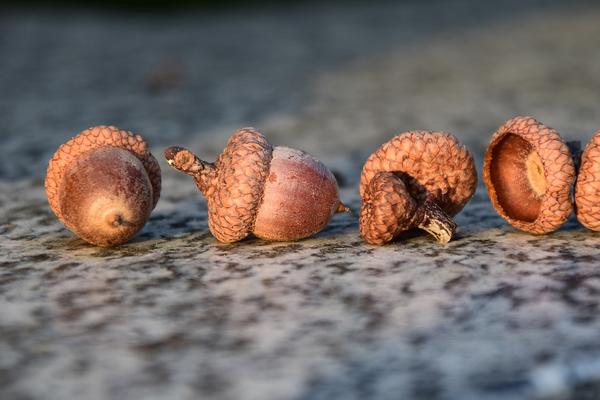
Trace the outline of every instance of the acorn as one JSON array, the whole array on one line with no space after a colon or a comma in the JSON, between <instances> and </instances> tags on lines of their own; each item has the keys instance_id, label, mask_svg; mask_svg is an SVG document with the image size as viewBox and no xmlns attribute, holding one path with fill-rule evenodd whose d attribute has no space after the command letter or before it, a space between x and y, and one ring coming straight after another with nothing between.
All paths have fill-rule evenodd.
<instances>
[{"instance_id":1,"label":"acorn","mask_svg":"<svg viewBox=\"0 0 600 400\"><path fill-rule=\"evenodd\" d=\"M397 239L402 233L417 228L428 232L441 243L449 242L456 231L456 225L452 219L464 206L474 194L477 186L477 175L472 155L452 134L444 132L409 131L396 136L384 144L367 159L362 170L360 186L361 205L359 226L362 237L369 243L380 245Z\"/></svg>"},{"instance_id":2,"label":"acorn","mask_svg":"<svg viewBox=\"0 0 600 400\"><path fill-rule=\"evenodd\" d=\"M513 226L524 231L536 234L548 233L556 230L567 220L573 209L571 195L571 188L574 182L575 172L574 162L568 147L557 131L544 125L531 117L515 117L504 123L493 136L484 156L483 177L492 204L501 217Z\"/></svg>"},{"instance_id":3,"label":"acorn","mask_svg":"<svg viewBox=\"0 0 600 400\"><path fill-rule=\"evenodd\" d=\"M207 200L209 229L216 239L225 243L240 241L252 233L262 239L276 241L292 241L308 237L323 229L335 213L349 210L340 202L338 186L335 178L325 165L306 152L281 146L273 147L261 133L253 128L241 128L231 136L223 152L214 163L205 162L187 149L176 146L165 149L165 157L170 166L193 177L197 186Z\"/></svg>"},{"instance_id":4,"label":"acorn","mask_svg":"<svg viewBox=\"0 0 600 400\"><path fill-rule=\"evenodd\" d=\"M575 187L575 193L576 215L580 223L590 230L600 231L600 130L593 135L591 140L586 147L581 157L581 162Z\"/></svg>"},{"instance_id":5,"label":"acorn","mask_svg":"<svg viewBox=\"0 0 600 400\"><path fill-rule=\"evenodd\" d=\"M59 147L49 162L45 182L46 192L51 209L58 218L68 229L87 242L104 247L114 246L126 242L144 226L160 195L161 185L160 167L152 154L148 151L146 142L139 136L112 126L98 126L87 129Z\"/></svg>"}]
</instances>

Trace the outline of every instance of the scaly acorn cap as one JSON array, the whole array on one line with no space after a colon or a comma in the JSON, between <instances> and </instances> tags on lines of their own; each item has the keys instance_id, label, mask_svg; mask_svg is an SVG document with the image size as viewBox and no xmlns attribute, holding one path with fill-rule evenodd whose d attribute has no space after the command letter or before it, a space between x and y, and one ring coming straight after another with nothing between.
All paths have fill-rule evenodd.
<instances>
[{"instance_id":1,"label":"scaly acorn cap","mask_svg":"<svg viewBox=\"0 0 600 400\"><path fill-rule=\"evenodd\" d=\"M273 148L264 136L254 128L242 128L234 133L230 138L224 150L215 163L215 168L218 173L214 178L216 182L211 185L212 192L206 193L208 208L208 221L210 230L218 240L227 243L238 241L246 237L252 232L256 214L262 199L264 184L269 173L269 169Z\"/></svg>"},{"instance_id":2,"label":"scaly acorn cap","mask_svg":"<svg viewBox=\"0 0 600 400\"><path fill-rule=\"evenodd\" d=\"M393 240L401 232L410 229L413 225L413 216L417 208L416 201L410 196L406 194L408 190L403 180L391 172L378 172L370 181L363 193L363 202L364 206L361 211L359 224L364 238L370 243L377 244L383 244Z\"/></svg>"},{"instance_id":3,"label":"scaly acorn cap","mask_svg":"<svg viewBox=\"0 0 600 400\"><path fill-rule=\"evenodd\" d=\"M571 195L571 189L575 175L574 163L568 147L555 129L546 126L533 118L519 116L506 121L494 134L484 156L483 177L492 204L501 217L513 226L524 231L536 234L548 233L556 230L567 220L573 209Z\"/></svg>"},{"instance_id":4,"label":"scaly acorn cap","mask_svg":"<svg viewBox=\"0 0 600 400\"><path fill-rule=\"evenodd\" d=\"M427 230L442 242L448 242L456 225L448 218L458 213L475 193L477 177L474 161L469 151L452 134L444 132L410 131L396 136L384 144L367 159L361 173L360 193L362 201L360 226L363 237L371 243L380 244L393 240L402 231L415 227ZM441 225L434 227L437 232L430 229L429 222L421 213L425 209L438 217L446 226ZM413 208L420 211L407 222L410 214L414 213Z\"/></svg>"},{"instance_id":5,"label":"scaly acorn cap","mask_svg":"<svg viewBox=\"0 0 600 400\"><path fill-rule=\"evenodd\" d=\"M109 146L125 149L133 154L140 160L146 171L150 180L153 191L153 208L156 204L160 196L161 184L161 177L159 163L149 151L146 143L140 135L135 135L130 132L111 126L97 126L85 130L59 147L49 162L45 182L45 188L51 209L61 222L69 229L73 230L72 226L64 219L59 204L59 191L63 176L68 167L75 163L78 157L94 149Z\"/></svg>"},{"instance_id":6,"label":"scaly acorn cap","mask_svg":"<svg viewBox=\"0 0 600 400\"><path fill-rule=\"evenodd\" d=\"M593 135L591 140L586 147L581 158L581 164L577 178L575 192L576 216L580 223L590 230L600 231L600 130Z\"/></svg>"}]
</instances>

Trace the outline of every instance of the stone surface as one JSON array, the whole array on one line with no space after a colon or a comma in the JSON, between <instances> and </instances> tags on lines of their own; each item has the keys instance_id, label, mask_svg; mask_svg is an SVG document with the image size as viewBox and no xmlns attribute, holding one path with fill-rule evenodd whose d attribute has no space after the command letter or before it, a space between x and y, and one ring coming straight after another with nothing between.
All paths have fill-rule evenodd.
<instances>
[{"instance_id":1,"label":"stone surface","mask_svg":"<svg viewBox=\"0 0 600 400\"><path fill-rule=\"evenodd\" d=\"M217 243L207 231L206 205L190 180L163 165L164 193L148 224L132 243L115 249L99 249L74 238L51 214L42 187L45 164L57 146L86 127L106 122L144 134L157 156L168 144L186 145L211 160L236 127L257 125L275 143L302 148L322 159L343 180L342 199L358 211L357 185L360 165L371 152L397 132L412 129L449 130L470 146L479 161L488 138L503 121L517 114L532 114L568 138L586 141L599 127L600 7L592 2L514 1L495 2L364 3L295 5L285 8L185 12L166 15L136 15L113 12L5 9L0 12L0 115L2 130L0 165L0 399L164 399L168 398L255 399L477 399L552 398L595 399L600 397L600 305L599 234L585 230L573 218L558 232L543 237L516 232L492 210L483 187L458 217L459 237L442 247L423 235L384 247L368 246L359 239L356 215L339 215L317 237L293 243L268 243L254 238L231 246Z\"/></svg>"}]
</instances>

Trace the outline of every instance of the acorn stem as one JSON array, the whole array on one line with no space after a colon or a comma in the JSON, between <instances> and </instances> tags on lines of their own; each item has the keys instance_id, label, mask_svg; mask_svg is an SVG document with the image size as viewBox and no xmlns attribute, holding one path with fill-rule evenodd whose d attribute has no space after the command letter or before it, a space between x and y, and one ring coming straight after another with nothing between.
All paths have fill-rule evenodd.
<instances>
[{"instance_id":1,"label":"acorn stem","mask_svg":"<svg viewBox=\"0 0 600 400\"><path fill-rule=\"evenodd\" d=\"M456 230L457 225L436 203L428 199L423 202L419 211L420 219L417 223L418 228L426 231L432 235L440 243L445 244L450 241Z\"/></svg>"},{"instance_id":2,"label":"acorn stem","mask_svg":"<svg viewBox=\"0 0 600 400\"><path fill-rule=\"evenodd\" d=\"M196 184L203 194L206 194L211 184L212 179L216 173L216 167L214 163L207 162L202 160L192 152L190 150L177 146L173 146L166 149L164 153L167 161L172 167L194 178Z\"/></svg>"},{"instance_id":3,"label":"acorn stem","mask_svg":"<svg viewBox=\"0 0 600 400\"><path fill-rule=\"evenodd\" d=\"M205 196L209 188L212 184L212 179L216 174L216 168L214 163L206 162L196 157L197 162L198 162L202 165L202 169L194 174L190 174L194 179L197 186Z\"/></svg>"}]
</instances>

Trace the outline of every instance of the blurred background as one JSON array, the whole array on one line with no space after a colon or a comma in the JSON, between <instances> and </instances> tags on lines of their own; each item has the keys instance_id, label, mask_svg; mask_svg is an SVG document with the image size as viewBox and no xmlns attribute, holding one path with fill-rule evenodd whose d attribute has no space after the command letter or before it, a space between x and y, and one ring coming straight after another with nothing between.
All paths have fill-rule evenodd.
<instances>
[{"instance_id":1,"label":"blurred background","mask_svg":"<svg viewBox=\"0 0 600 400\"><path fill-rule=\"evenodd\" d=\"M47 161L58 145L91 125L112 124L142 134L158 154L168 144L188 145L207 158L216 157L230 134L241 126L254 126L262 130L273 143L294 146L310 152L346 174L348 182L355 182L360 165L368 154L393 135L409 129L449 130L470 146L479 159L491 134L505 120L517 114L531 114L569 138L587 140L600 125L597 113L600 107L600 3L592 1L512 0L488 1L287 1L112 1L104 2L15 2L0 9L0 178L6 180L43 176Z\"/></svg>"}]
</instances>

